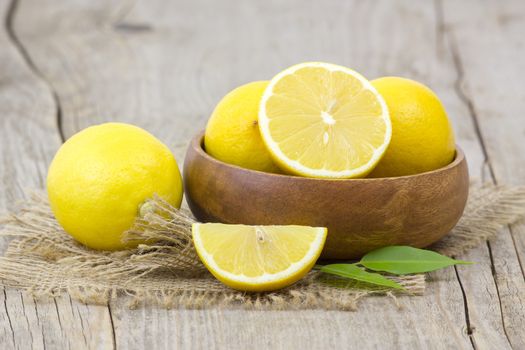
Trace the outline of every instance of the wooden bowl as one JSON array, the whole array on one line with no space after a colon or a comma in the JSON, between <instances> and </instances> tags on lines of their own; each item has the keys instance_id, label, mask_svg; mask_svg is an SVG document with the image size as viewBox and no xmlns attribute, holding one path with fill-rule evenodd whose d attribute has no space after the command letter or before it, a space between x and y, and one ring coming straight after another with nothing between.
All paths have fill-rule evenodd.
<instances>
[{"instance_id":1,"label":"wooden bowl","mask_svg":"<svg viewBox=\"0 0 525 350\"><path fill-rule=\"evenodd\" d=\"M372 250L389 245L408 245L416 247L425 247L439 240L454 227L462 215L468 195L469 184L467 163L462 151L458 148L453 162L438 170L409 176L384 178L329 180L274 174L250 170L221 162L208 155L203 148L203 132L192 140L187 152L184 167L184 181L186 198L190 208L197 219L204 222L214 222L268 225L273 224L292 224L328 227L328 238L321 257L332 259L355 259Z\"/></svg>"}]
</instances>

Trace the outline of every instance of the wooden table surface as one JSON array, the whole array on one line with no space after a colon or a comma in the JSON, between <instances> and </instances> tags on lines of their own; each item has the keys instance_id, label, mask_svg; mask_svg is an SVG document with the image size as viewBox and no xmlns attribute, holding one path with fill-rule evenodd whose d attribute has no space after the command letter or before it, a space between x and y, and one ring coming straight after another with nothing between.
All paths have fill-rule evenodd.
<instances>
[{"instance_id":1,"label":"wooden table surface","mask_svg":"<svg viewBox=\"0 0 525 350\"><path fill-rule=\"evenodd\" d=\"M5 23L0 29L0 209L10 209L27 188L43 188L48 164L62 141L89 125L110 121L131 122L149 130L173 149L181 150L192 135L203 128L214 106L226 92L245 82L267 79L291 64L309 60L329 61L352 67L370 78L397 74L427 83L442 98L455 129L457 141L466 152L471 176L498 183L525 184L525 1L487 1L396 1L330 0L252 1L234 0L220 1L0 0L0 13ZM209 349L237 348L308 349L348 348L441 349L525 349L525 224L508 226L500 236L461 257L478 262L475 266L451 268L430 275L426 296L400 298L401 311L387 298L364 298L359 312L313 311L168 310L152 308L129 310L119 301L106 306L87 306L63 296L45 304L10 288L0 293L0 349L73 349L94 348L169 349L176 348ZM184 153L177 151L179 165Z\"/></svg>"}]
</instances>

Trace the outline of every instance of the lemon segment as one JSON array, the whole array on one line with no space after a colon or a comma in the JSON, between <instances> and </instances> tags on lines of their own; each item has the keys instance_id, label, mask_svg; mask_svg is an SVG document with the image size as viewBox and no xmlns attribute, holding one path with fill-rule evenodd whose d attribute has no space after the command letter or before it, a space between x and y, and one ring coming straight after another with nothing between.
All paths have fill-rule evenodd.
<instances>
[{"instance_id":1,"label":"lemon segment","mask_svg":"<svg viewBox=\"0 0 525 350\"><path fill-rule=\"evenodd\" d=\"M290 67L273 78L263 94L259 110L259 126L263 140L274 160L280 167L293 174L312 177L327 178L353 178L366 176L381 159L390 141L391 135L391 124L387 107L383 99L366 79L356 72L345 67L319 62L309 62Z\"/></svg>"},{"instance_id":2,"label":"lemon segment","mask_svg":"<svg viewBox=\"0 0 525 350\"><path fill-rule=\"evenodd\" d=\"M319 227L295 226L262 226L232 225L213 223L194 223L192 229L193 241L197 252L201 260L211 273L220 281L232 288L247 291L267 291L279 289L293 284L305 275L313 267L321 252L327 236L327 229Z\"/></svg>"}]
</instances>

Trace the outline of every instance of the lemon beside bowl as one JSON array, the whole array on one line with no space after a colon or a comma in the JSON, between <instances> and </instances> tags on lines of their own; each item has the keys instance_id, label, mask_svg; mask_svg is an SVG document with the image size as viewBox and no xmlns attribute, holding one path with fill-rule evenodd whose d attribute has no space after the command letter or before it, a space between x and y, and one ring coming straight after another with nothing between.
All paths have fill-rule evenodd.
<instances>
[{"instance_id":1,"label":"lemon beside bowl","mask_svg":"<svg viewBox=\"0 0 525 350\"><path fill-rule=\"evenodd\" d=\"M122 123L106 123L87 128L72 136L60 147L49 168L47 179L47 189L51 208L57 220L67 233L83 244L93 249L114 250L129 248L129 244L122 242L122 233L132 226L139 213L141 205L156 194L175 207L180 207L183 193L182 180L175 158L168 148L152 135L139 127Z\"/></svg>"}]
</instances>

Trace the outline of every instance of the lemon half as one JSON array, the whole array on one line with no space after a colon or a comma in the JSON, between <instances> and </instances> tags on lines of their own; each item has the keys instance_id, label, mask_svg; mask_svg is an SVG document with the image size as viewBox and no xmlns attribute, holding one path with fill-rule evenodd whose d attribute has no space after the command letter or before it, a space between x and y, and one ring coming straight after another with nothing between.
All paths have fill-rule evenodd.
<instances>
[{"instance_id":1,"label":"lemon half","mask_svg":"<svg viewBox=\"0 0 525 350\"><path fill-rule=\"evenodd\" d=\"M278 289L291 285L308 273L314 265L321 253L327 236L327 229L319 227L295 226L259 226L233 225L214 223L194 223L192 229L193 241L197 252L201 260L211 273L220 281L232 288L247 291L269 291Z\"/></svg>"},{"instance_id":2,"label":"lemon half","mask_svg":"<svg viewBox=\"0 0 525 350\"><path fill-rule=\"evenodd\" d=\"M387 107L383 99L372 85L358 73L348 68L328 63L309 62L292 66L274 77L264 92L259 109L259 126L263 140L274 160L279 166L290 173L309 177L328 178L354 178L366 176L380 160L386 150L391 138L391 124Z\"/></svg>"}]
</instances>

